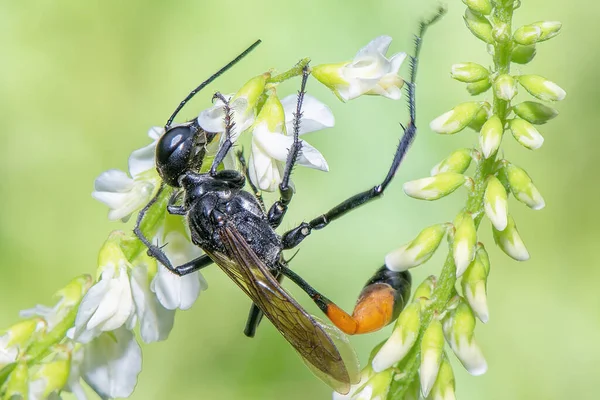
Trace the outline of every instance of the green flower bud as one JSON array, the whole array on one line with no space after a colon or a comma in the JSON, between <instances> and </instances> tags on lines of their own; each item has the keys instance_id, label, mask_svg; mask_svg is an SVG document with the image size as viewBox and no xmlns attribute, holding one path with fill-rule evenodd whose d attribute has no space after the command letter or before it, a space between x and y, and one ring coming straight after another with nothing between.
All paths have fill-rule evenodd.
<instances>
[{"instance_id":1,"label":"green flower bud","mask_svg":"<svg viewBox=\"0 0 600 400\"><path fill-rule=\"evenodd\" d=\"M480 135L479 139L483 154L486 159L490 157L496 153L500 145L502 139L503 133L503 127L502 123L500 119L497 115L494 115L485 122L480 131Z\"/></svg>"},{"instance_id":2,"label":"green flower bud","mask_svg":"<svg viewBox=\"0 0 600 400\"><path fill-rule=\"evenodd\" d=\"M487 302L487 291L486 286L490 268L490 264L488 255L483 245L479 243L474 260L465 272L462 278L461 283L463 294L474 313L484 324L489 320L489 314Z\"/></svg>"},{"instance_id":3,"label":"green flower bud","mask_svg":"<svg viewBox=\"0 0 600 400\"><path fill-rule=\"evenodd\" d=\"M505 229L507 224L507 218L508 214L507 209L507 191L497 177L492 175L488 179L484 196L484 208L486 215L490 220L496 229L501 231Z\"/></svg>"},{"instance_id":4,"label":"green flower bud","mask_svg":"<svg viewBox=\"0 0 600 400\"><path fill-rule=\"evenodd\" d=\"M544 105L540 103L530 101L526 101L516 105L512 107L514 112L521 118L524 119L533 124L537 124L538 125L543 124L550 120L554 118L558 115L558 111L550 107Z\"/></svg>"},{"instance_id":5,"label":"green flower bud","mask_svg":"<svg viewBox=\"0 0 600 400\"><path fill-rule=\"evenodd\" d=\"M403 271L420 265L430 259L439 246L442 240L446 235L449 228L449 224L438 224L426 228L420 232L415 239L401 247L389 253L385 257L385 263L388 269L395 271Z\"/></svg>"},{"instance_id":6,"label":"green flower bud","mask_svg":"<svg viewBox=\"0 0 600 400\"><path fill-rule=\"evenodd\" d=\"M515 45L512 50L511 57L511 61L518 64L526 64L530 62L534 58L536 54L536 46L534 45L525 46L521 45Z\"/></svg>"},{"instance_id":7,"label":"green flower bud","mask_svg":"<svg viewBox=\"0 0 600 400\"><path fill-rule=\"evenodd\" d=\"M445 319L443 326L445 337L457 357L469 373L475 376L484 374L487 370L487 363L479 347L474 338L475 318L469 306L461 299L457 307L452 312L449 317Z\"/></svg>"},{"instance_id":8,"label":"green flower bud","mask_svg":"<svg viewBox=\"0 0 600 400\"><path fill-rule=\"evenodd\" d=\"M453 134L462 130L470 124L472 120L476 117L480 110L484 105L485 102L466 102L458 105L451 110L434 119L430 124L430 128L435 132L445 134Z\"/></svg>"},{"instance_id":9,"label":"green flower bud","mask_svg":"<svg viewBox=\"0 0 600 400\"><path fill-rule=\"evenodd\" d=\"M413 295L413 299L416 300L421 298L430 299L435 288L437 284L437 279L435 275L431 275L422 282L416 289Z\"/></svg>"},{"instance_id":10,"label":"green flower bud","mask_svg":"<svg viewBox=\"0 0 600 400\"><path fill-rule=\"evenodd\" d=\"M488 119L491 115L491 105L487 102L483 102L483 105L479 111L473 119L469 124L469 128L473 129L474 131L479 132L483 125Z\"/></svg>"},{"instance_id":11,"label":"green flower bud","mask_svg":"<svg viewBox=\"0 0 600 400\"><path fill-rule=\"evenodd\" d=\"M465 148L456 150L443 160L431 169L431 175L434 176L440 173L447 172L453 172L461 174L465 172L468 168L472 160L472 149Z\"/></svg>"},{"instance_id":12,"label":"green flower bud","mask_svg":"<svg viewBox=\"0 0 600 400\"><path fill-rule=\"evenodd\" d=\"M487 43L492 44L494 41L492 34L492 26L488 19L482 16L478 15L469 9L467 9L465 13L464 20L467 27L475 37Z\"/></svg>"},{"instance_id":13,"label":"green flower bud","mask_svg":"<svg viewBox=\"0 0 600 400\"><path fill-rule=\"evenodd\" d=\"M476 82L485 79L489 79L489 70L481 65L476 63L470 62L466 62L452 65L451 73L451 77L461 82L468 83Z\"/></svg>"},{"instance_id":14,"label":"green flower bud","mask_svg":"<svg viewBox=\"0 0 600 400\"><path fill-rule=\"evenodd\" d=\"M524 261L529 260L530 256L518 232L513 218L509 215L507 227L502 231L498 231L493 226L493 234L495 242L501 249L506 254L517 261Z\"/></svg>"},{"instance_id":15,"label":"green flower bud","mask_svg":"<svg viewBox=\"0 0 600 400\"><path fill-rule=\"evenodd\" d=\"M534 185L530 177L526 171L510 163L506 163L504 169L511 191L515 198L529 207L535 210L541 209L545 207L545 202L538 189Z\"/></svg>"},{"instance_id":16,"label":"green flower bud","mask_svg":"<svg viewBox=\"0 0 600 400\"><path fill-rule=\"evenodd\" d=\"M503 100L508 101L512 100L517 93L518 92L516 80L512 76L507 74L503 74L498 76L495 80L493 85L494 87L494 92L497 97Z\"/></svg>"},{"instance_id":17,"label":"green flower bud","mask_svg":"<svg viewBox=\"0 0 600 400\"><path fill-rule=\"evenodd\" d=\"M523 75L518 78L521 85L533 96L544 101L559 101L564 99L566 95L566 92L556 84L538 75Z\"/></svg>"},{"instance_id":18,"label":"green flower bud","mask_svg":"<svg viewBox=\"0 0 600 400\"><path fill-rule=\"evenodd\" d=\"M406 307L401 313L397 320L393 331L391 335L373 359L372 363L372 367L375 372L382 372L403 359L413 346L417 338L420 329L421 319L421 305L417 302L413 302Z\"/></svg>"},{"instance_id":19,"label":"green flower bud","mask_svg":"<svg viewBox=\"0 0 600 400\"><path fill-rule=\"evenodd\" d=\"M424 397L428 396L436 380L442 359L445 343L443 330L441 322L434 317L424 333L421 343L421 361L419 371L421 387L421 391Z\"/></svg>"},{"instance_id":20,"label":"green flower bud","mask_svg":"<svg viewBox=\"0 0 600 400\"><path fill-rule=\"evenodd\" d=\"M455 391L455 380L452 368L450 363L446 355L444 354L439 370L437 378L431 392L431 396L432 400L456 400Z\"/></svg>"},{"instance_id":21,"label":"green flower bud","mask_svg":"<svg viewBox=\"0 0 600 400\"><path fill-rule=\"evenodd\" d=\"M543 145L544 139L534 126L525 120L518 118L514 118L509 121L509 127L512 133L514 138L522 145L528 149L533 150L537 149Z\"/></svg>"},{"instance_id":22,"label":"green flower bud","mask_svg":"<svg viewBox=\"0 0 600 400\"><path fill-rule=\"evenodd\" d=\"M38 370L33 375L31 378L31 385L34 386L41 391L41 398L48 398L49 395L54 392L58 393L67 383L71 364L69 359L60 359L50 362L41 364Z\"/></svg>"},{"instance_id":23,"label":"green flower bud","mask_svg":"<svg viewBox=\"0 0 600 400\"><path fill-rule=\"evenodd\" d=\"M462 275L474 258L477 239L476 229L471 213L462 213L457 216L454 224L455 228L454 238L452 242L452 248L454 260L456 267L456 276L459 277Z\"/></svg>"},{"instance_id":24,"label":"green flower bud","mask_svg":"<svg viewBox=\"0 0 600 400\"><path fill-rule=\"evenodd\" d=\"M552 38L559 33L562 26L562 23L558 21L541 21L530 24L541 29L541 36L538 42L544 41Z\"/></svg>"},{"instance_id":25,"label":"green flower bud","mask_svg":"<svg viewBox=\"0 0 600 400\"><path fill-rule=\"evenodd\" d=\"M269 91L268 96L257 117L254 123L254 127L264 122L271 132L276 132L285 131L285 116L283 107L274 89Z\"/></svg>"},{"instance_id":26,"label":"green flower bud","mask_svg":"<svg viewBox=\"0 0 600 400\"><path fill-rule=\"evenodd\" d=\"M515 42L521 45L531 45L537 43L540 39L542 35L542 31L540 27L532 25L526 25L519 28L514 32L513 37Z\"/></svg>"},{"instance_id":27,"label":"green flower bud","mask_svg":"<svg viewBox=\"0 0 600 400\"><path fill-rule=\"evenodd\" d=\"M510 39L510 30L508 24L500 22L496 22L496 23L493 28L492 34L494 38L497 43L504 43L509 41Z\"/></svg>"},{"instance_id":28,"label":"green flower bud","mask_svg":"<svg viewBox=\"0 0 600 400\"><path fill-rule=\"evenodd\" d=\"M470 95L477 95L486 92L491 86L492 85L490 80L489 79L485 79L483 80L467 84L466 88Z\"/></svg>"},{"instance_id":29,"label":"green flower bud","mask_svg":"<svg viewBox=\"0 0 600 400\"><path fill-rule=\"evenodd\" d=\"M19 360L7 380L3 398L4 399L14 400L19 399L27 399L29 391L28 387L29 383L29 379L27 362L24 360Z\"/></svg>"},{"instance_id":30,"label":"green flower bud","mask_svg":"<svg viewBox=\"0 0 600 400\"><path fill-rule=\"evenodd\" d=\"M251 79L243 85L241 89L230 99L230 103L239 98L245 98L247 101L249 111L254 109L257 104L259 99L263 92L264 92L267 80L271 77L271 73L266 72Z\"/></svg>"},{"instance_id":31,"label":"green flower bud","mask_svg":"<svg viewBox=\"0 0 600 400\"><path fill-rule=\"evenodd\" d=\"M403 185L404 192L409 196L417 199L428 200L435 200L449 195L465 183L467 179L464 175L452 172L444 172L434 176L407 182Z\"/></svg>"},{"instance_id":32,"label":"green flower bud","mask_svg":"<svg viewBox=\"0 0 600 400\"><path fill-rule=\"evenodd\" d=\"M335 95L342 101L347 101L340 96L338 88L348 86L348 81L343 77L341 72L343 68L352 62L351 60L342 62L331 64L321 64L311 68L311 75L324 85L334 92Z\"/></svg>"},{"instance_id":33,"label":"green flower bud","mask_svg":"<svg viewBox=\"0 0 600 400\"><path fill-rule=\"evenodd\" d=\"M492 9L492 4L490 0L463 0L463 3L471 10L477 13L484 15L488 15L491 13Z\"/></svg>"},{"instance_id":34,"label":"green flower bud","mask_svg":"<svg viewBox=\"0 0 600 400\"><path fill-rule=\"evenodd\" d=\"M90 275L85 274L75 278L68 284L63 288L56 293L56 296L62 299L61 307L65 307L69 308L74 306L78 304L92 284L92 279Z\"/></svg>"}]
</instances>

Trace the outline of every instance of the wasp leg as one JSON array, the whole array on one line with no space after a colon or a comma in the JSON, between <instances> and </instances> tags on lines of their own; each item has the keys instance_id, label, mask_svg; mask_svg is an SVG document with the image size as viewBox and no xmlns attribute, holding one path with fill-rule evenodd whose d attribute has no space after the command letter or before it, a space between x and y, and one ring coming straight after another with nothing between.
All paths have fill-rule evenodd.
<instances>
[{"instance_id":1,"label":"wasp leg","mask_svg":"<svg viewBox=\"0 0 600 400\"><path fill-rule=\"evenodd\" d=\"M348 335L368 333L381 329L396 319L409 300L411 284L411 277L409 271L399 272L389 270L384 266L378 269L364 287L359 296L351 316L330 300L311 287L305 280L285 266L281 266L280 272L289 278L308 294L315 303L325 314L335 326Z\"/></svg>"},{"instance_id":2,"label":"wasp leg","mask_svg":"<svg viewBox=\"0 0 600 400\"><path fill-rule=\"evenodd\" d=\"M225 129L224 136L225 134L225 139L223 143L220 147L214 159L210 169L210 175L212 176L216 175L217 169L219 165L224 159L226 155L229 151L233 145L233 143L231 140L231 135L232 131L235 126L232 116L232 111L229 102L221 93L217 92L213 95L213 99L216 98L220 99L224 104L225 117L224 118Z\"/></svg>"},{"instance_id":3,"label":"wasp leg","mask_svg":"<svg viewBox=\"0 0 600 400\"><path fill-rule=\"evenodd\" d=\"M300 90L298 91L296 112L294 113L293 130L293 137L294 141L288 153L283 177L279 187L280 199L272 205L267 214L270 225L276 229L282 222L288 207L292 199L294 190L290 183L290 177L293 169L298 158L301 153L302 143L299 139L299 134L302 115L302 106L305 93L306 84L310 73L308 63L303 69L302 81Z\"/></svg>"},{"instance_id":4,"label":"wasp leg","mask_svg":"<svg viewBox=\"0 0 600 400\"><path fill-rule=\"evenodd\" d=\"M266 210L261 191L257 188L249 178L249 172L247 164L245 158L243 154L243 150L236 151L236 155L241 166L245 177L255 197L258 201L263 211Z\"/></svg>"},{"instance_id":5,"label":"wasp leg","mask_svg":"<svg viewBox=\"0 0 600 400\"><path fill-rule=\"evenodd\" d=\"M244 333L246 336L251 338L255 336L256 331L261 321L263 316L263 312L253 303L250 309L244 331ZM281 282L284 276L277 271L274 275L278 282L282 283Z\"/></svg>"},{"instance_id":6,"label":"wasp leg","mask_svg":"<svg viewBox=\"0 0 600 400\"><path fill-rule=\"evenodd\" d=\"M167 210L170 214L175 215L180 215L182 216L187 214L187 210L184 206L175 204L177 203L179 196L184 192L180 190L173 193L170 198L167 206Z\"/></svg>"},{"instance_id":7,"label":"wasp leg","mask_svg":"<svg viewBox=\"0 0 600 400\"><path fill-rule=\"evenodd\" d=\"M184 276L199 270L208 266L212 264L213 262L208 255L204 254L195 259L169 270L180 276Z\"/></svg>"}]
</instances>

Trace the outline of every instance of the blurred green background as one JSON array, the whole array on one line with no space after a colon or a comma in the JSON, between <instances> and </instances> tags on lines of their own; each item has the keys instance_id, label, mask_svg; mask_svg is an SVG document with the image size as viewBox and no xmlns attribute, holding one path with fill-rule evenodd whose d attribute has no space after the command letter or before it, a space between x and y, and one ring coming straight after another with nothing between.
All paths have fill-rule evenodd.
<instances>
[{"instance_id":1,"label":"blurred green background","mask_svg":"<svg viewBox=\"0 0 600 400\"><path fill-rule=\"evenodd\" d=\"M412 35L421 16L428 15L437 5L432 1L387 0L355 2L341 0L265 1L54 1L1 1L0 6L0 119L2 123L0 163L2 169L0 207L0 327L17 320L18 311L38 303L51 304L51 294L77 274L94 272L97 251L109 232L124 226L106 219L107 208L90 197L95 176L109 168L125 169L128 153L149 143L145 133L150 126L163 124L181 97L258 37L265 43L187 107L181 117L191 118L208 105L212 91L234 92L247 78L273 67L284 70L306 55L316 63L346 60L375 36L387 33L395 39L389 52L412 51ZM504 142L505 156L529 172L546 199L546 209L535 213L512 199L509 205L532 257L529 262L515 263L493 246L488 222L482 224L480 239L488 245L493 266L488 287L491 322L477 327L476 334L488 361L489 371L483 377L470 377L455 361L458 399L596 399L600 360L599 232L597 151L599 38L598 5L592 2L524 1L515 18L515 25L546 19L563 21L563 33L540 46L533 62L512 71L539 74L559 83L569 94L557 107L562 115L540 129L547 141L536 153L518 147L509 135ZM463 4L457 0L449 2L449 14L428 32L423 49L417 95L420 134L385 198L356 212L306 240L292 265L312 284L350 310L363 283L382 262L385 253L411 239L424 226L452 219L464 201L465 191L431 204L410 199L400 190L404 181L427 176L429 169L453 149L476 144L476 135L469 130L450 137L435 135L428 128L429 121L469 97L462 84L448 78L451 64L468 60L490 65L484 45L469 33L462 22ZM242 335L249 301L216 267L205 272L210 287L190 311L178 313L173 333L166 342L144 346L144 367L133 399L322 399L331 397L329 389L313 377L271 325L264 323L252 341ZM337 119L336 128L306 136L309 142L322 151L331 166L328 174L297 168L294 178L298 191L284 228L319 214L351 194L375 184L385 174L400 133L397 122L406 120L406 102L369 97L343 104L312 80L308 91L330 105ZM388 335L388 331L351 339L363 361L374 344ZM415 283L440 271L443 251L413 274ZM286 83L280 92L293 93L299 82ZM310 301L292 288L300 301L314 311Z\"/></svg>"}]
</instances>

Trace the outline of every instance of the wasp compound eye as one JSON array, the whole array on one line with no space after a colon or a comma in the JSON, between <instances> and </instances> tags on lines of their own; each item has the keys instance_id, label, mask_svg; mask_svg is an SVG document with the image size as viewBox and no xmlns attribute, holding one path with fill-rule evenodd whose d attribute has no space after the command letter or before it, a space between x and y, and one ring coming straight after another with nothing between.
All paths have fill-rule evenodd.
<instances>
[{"instance_id":1,"label":"wasp compound eye","mask_svg":"<svg viewBox=\"0 0 600 400\"><path fill-rule=\"evenodd\" d=\"M193 154L195 135L197 131L193 125L176 126L168 130L165 133L159 140L156 149L156 167L162 179L170 186L179 187L178 179L190 166L190 159Z\"/></svg>"}]
</instances>

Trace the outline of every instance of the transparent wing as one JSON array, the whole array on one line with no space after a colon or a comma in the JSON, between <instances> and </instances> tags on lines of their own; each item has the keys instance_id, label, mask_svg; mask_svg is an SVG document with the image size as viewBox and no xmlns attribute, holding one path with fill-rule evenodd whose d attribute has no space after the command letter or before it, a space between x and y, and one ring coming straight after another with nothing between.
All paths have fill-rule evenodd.
<instances>
[{"instance_id":1,"label":"transparent wing","mask_svg":"<svg viewBox=\"0 0 600 400\"><path fill-rule=\"evenodd\" d=\"M359 365L357 357L345 336L334 328L323 323L309 314L283 289L264 264L247 244L241 235L233 227L224 226L219 232L228 255L217 252L206 252L214 261L250 298L301 356L303 360L316 375L335 390L343 394L349 393L350 385L359 381Z\"/></svg>"}]
</instances>

